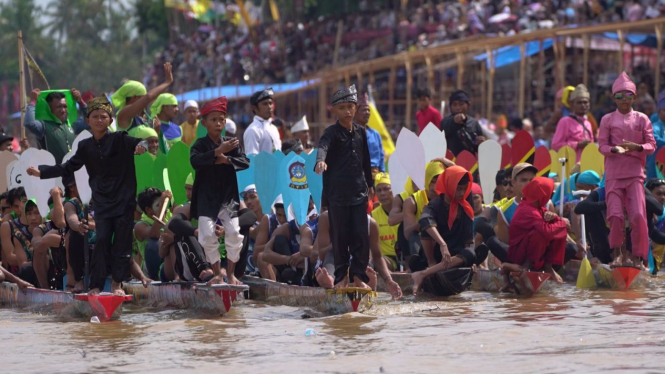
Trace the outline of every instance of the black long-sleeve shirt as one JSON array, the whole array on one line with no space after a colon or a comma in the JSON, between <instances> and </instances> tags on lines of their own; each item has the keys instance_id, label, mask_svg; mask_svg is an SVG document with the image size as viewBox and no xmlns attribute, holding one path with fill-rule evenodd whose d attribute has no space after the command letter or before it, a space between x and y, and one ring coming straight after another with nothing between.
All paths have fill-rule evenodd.
<instances>
[{"instance_id":1,"label":"black long-sleeve shirt","mask_svg":"<svg viewBox=\"0 0 665 374\"><path fill-rule=\"evenodd\" d=\"M95 213L98 218L110 218L133 212L136 207L136 192L137 186L134 159L135 147L143 140L129 136L124 130L112 133L108 133L100 139L88 138L81 141L75 154L65 163L54 166L40 165L39 169L41 173L41 179L47 179L71 175L85 165L89 178L89 183L92 193L92 198L95 203Z\"/></svg>"},{"instance_id":2,"label":"black long-sleeve shirt","mask_svg":"<svg viewBox=\"0 0 665 374\"><path fill-rule=\"evenodd\" d=\"M448 224L450 205L444 201L444 195L439 195L427 204L423 209L419 222L422 237L427 238L431 237L427 231L430 227L435 227L444 241L445 241L449 248L457 250L465 248L469 243L473 242L473 219L467 216L461 206L458 207L457 216L451 229ZM471 195L467 199L472 205Z\"/></svg>"},{"instance_id":3,"label":"black long-sleeve shirt","mask_svg":"<svg viewBox=\"0 0 665 374\"><path fill-rule=\"evenodd\" d=\"M478 151L478 145L476 141L476 136L483 136L482 128L476 119L467 115L466 119L464 124L457 124L454 120L455 115L451 115L441 120L441 128L445 133L448 148L456 157L461 151L466 150L474 154ZM462 128L469 134L470 139L464 140L459 133Z\"/></svg>"},{"instance_id":4,"label":"black long-sleeve shirt","mask_svg":"<svg viewBox=\"0 0 665 374\"><path fill-rule=\"evenodd\" d=\"M239 195L237 183L236 171L241 171L249 168L250 161L246 156L241 145L229 152L224 154L232 164L216 164L215 150L224 141L232 140L232 137L223 137L216 143L208 136L196 140L190 151L190 162L196 173L192 194L191 213L191 218L205 217L216 218L222 208L228 209L232 217L237 217L239 202Z\"/></svg>"},{"instance_id":5,"label":"black long-sleeve shirt","mask_svg":"<svg viewBox=\"0 0 665 374\"><path fill-rule=\"evenodd\" d=\"M354 123L351 132L337 122L326 129L319 141L316 163L323 161L327 164L327 171L323 173L323 193L328 200L329 204L339 206L350 206L360 204L368 200L368 186L373 186L368 144L365 129Z\"/></svg>"}]
</instances>

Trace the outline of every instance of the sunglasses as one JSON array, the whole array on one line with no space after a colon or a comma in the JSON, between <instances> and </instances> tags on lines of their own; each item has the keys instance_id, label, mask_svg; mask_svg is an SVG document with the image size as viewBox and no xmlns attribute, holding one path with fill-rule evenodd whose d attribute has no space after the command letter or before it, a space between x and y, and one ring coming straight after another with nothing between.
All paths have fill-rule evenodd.
<instances>
[{"instance_id":1,"label":"sunglasses","mask_svg":"<svg viewBox=\"0 0 665 374\"><path fill-rule=\"evenodd\" d=\"M625 94L615 94L614 97L617 100L623 100L623 99L631 101L632 100L635 98L635 94L631 93L627 93Z\"/></svg>"},{"instance_id":2,"label":"sunglasses","mask_svg":"<svg viewBox=\"0 0 665 374\"><path fill-rule=\"evenodd\" d=\"M503 179L502 184L504 187L511 185L512 185L512 180L504 180Z\"/></svg>"}]
</instances>

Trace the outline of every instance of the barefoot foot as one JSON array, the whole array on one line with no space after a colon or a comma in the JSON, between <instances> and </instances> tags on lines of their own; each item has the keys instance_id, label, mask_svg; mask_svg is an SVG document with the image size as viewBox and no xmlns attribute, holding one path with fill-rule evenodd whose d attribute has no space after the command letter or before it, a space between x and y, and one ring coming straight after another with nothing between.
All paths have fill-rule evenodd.
<instances>
[{"instance_id":1,"label":"barefoot foot","mask_svg":"<svg viewBox=\"0 0 665 374\"><path fill-rule=\"evenodd\" d=\"M551 276L551 280L553 280L558 283L561 284L563 283L563 280L559 274L553 269L551 265L545 265L544 269L545 273L549 274Z\"/></svg>"},{"instance_id":2,"label":"barefoot foot","mask_svg":"<svg viewBox=\"0 0 665 374\"><path fill-rule=\"evenodd\" d=\"M316 270L315 276L317 281L320 287L328 289L330 289L334 288L334 278L326 271L328 270L324 268L320 268Z\"/></svg>"},{"instance_id":3,"label":"barefoot foot","mask_svg":"<svg viewBox=\"0 0 665 374\"><path fill-rule=\"evenodd\" d=\"M92 296L96 296L100 294L100 289L96 288L89 290L88 295Z\"/></svg>"},{"instance_id":4,"label":"barefoot foot","mask_svg":"<svg viewBox=\"0 0 665 374\"><path fill-rule=\"evenodd\" d=\"M199 279L204 282L206 282L210 280L214 275L213 271L210 269L204 269L199 275Z\"/></svg>"},{"instance_id":5,"label":"barefoot foot","mask_svg":"<svg viewBox=\"0 0 665 374\"><path fill-rule=\"evenodd\" d=\"M414 284L413 287L413 295L417 295L419 291L425 276L423 271L419 271L412 274L411 277Z\"/></svg>"},{"instance_id":6,"label":"barefoot foot","mask_svg":"<svg viewBox=\"0 0 665 374\"><path fill-rule=\"evenodd\" d=\"M227 277L228 283L228 284L235 285L243 285L243 283L239 280L232 274Z\"/></svg>"},{"instance_id":7,"label":"barefoot foot","mask_svg":"<svg viewBox=\"0 0 665 374\"><path fill-rule=\"evenodd\" d=\"M370 289L371 291L371 287L357 277L354 277L353 287L364 289ZM376 282L376 278L375 277L374 282Z\"/></svg>"},{"instance_id":8,"label":"barefoot foot","mask_svg":"<svg viewBox=\"0 0 665 374\"><path fill-rule=\"evenodd\" d=\"M125 296L125 293L123 289L122 288L122 283L118 283L114 281L112 281L111 286L111 292L116 296Z\"/></svg>"},{"instance_id":9,"label":"barefoot foot","mask_svg":"<svg viewBox=\"0 0 665 374\"><path fill-rule=\"evenodd\" d=\"M226 283L222 274L215 276L209 280L206 284L208 286L219 284L226 284Z\"/></svg>"},{"instance_id":10,"label":"barefoot foot","mask_svg":"<svg viewBox=\"0 0 665 374\"><path fill-rule=\"evenodd\" d=\"M369 278L369 281L367 285L373 290L376 291L377 287L377 280L378 276L375 270L368 266L366 270L366 273Z\"/></svg>"},{"instance_id":11,"label":"barefoot foot","mask_svg":"<svg viewBox=\"0 0 665 374\"><path fill-rule=\"evenodd\" d=\"M335 284L334 288L336 289L343 288L347 288L349 284L349 279L348 274L343 280L336 284Z\"/></svg>"}]
</instances>

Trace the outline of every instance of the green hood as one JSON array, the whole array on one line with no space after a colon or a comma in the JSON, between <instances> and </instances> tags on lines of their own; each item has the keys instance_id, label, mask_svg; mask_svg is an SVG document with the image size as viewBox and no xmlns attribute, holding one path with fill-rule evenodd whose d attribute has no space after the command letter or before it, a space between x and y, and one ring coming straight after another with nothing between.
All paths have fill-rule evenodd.
<instances>
[{"instance_id":1,"label":"green hood","mask_svg":"<svg viewBox=\"0 0 665 374\"><path fill-rule=\"evenodd\" d=\"M35 106L35 118L38 120L45 120L60 123L62 122L52 113L46 99L47 95L54 92L64 93L68 108L68 125L70 125L76 121L78 117L76 103L73 96L69 90L47 90L41 92Z\"/></svg>"}]
</instances>

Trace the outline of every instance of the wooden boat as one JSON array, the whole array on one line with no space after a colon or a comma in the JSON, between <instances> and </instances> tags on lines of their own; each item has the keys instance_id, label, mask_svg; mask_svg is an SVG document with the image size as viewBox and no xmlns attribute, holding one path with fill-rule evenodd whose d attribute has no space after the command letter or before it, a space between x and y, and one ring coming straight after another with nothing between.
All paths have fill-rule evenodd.
<instances>
[{"instance_id":1,"label":"wooden boat","mask_svg":"<svg viewBox=\"0 0 665 374\"><path fill-rule=\"evenodd\" d=\"M249 286L224 284L208 286L204 283L188 282L153 282L146 288L139 282L128 282L122 284L125 292L134 296L135 303L142 306L164 308L189 309L201 313L221 316L229 311L236 300L243 297L243 292L249 290Z\"/></svg>"},{"instance_id":2,"label":"wooden boat","mask_svg":"<svg viewBox=\"0 0 665 374\"><path fill-rule=\"evenodd\" d=\"M593 269L594 277L599 288L605 288L615 290L626 290L632 288L641 288L646 286L650 280L650 273L646 270L640 270L639 268L631 266L623 266L611 267L606 264L598 264ZM565 264L559 272L564 281L575 283L578 277L581 261L577 260L571 260Z\"/></svg>"},{"instance_id":3,"label":"wooden boat","mask_svg":"<svg viewBox=\"0 0 665 374\"><path fill-rule=\"evenodd\" d=\"M548 282L544 282L551 276L541 272L526 272L522 273L515 273L511 274L511 278L520 296L525 297L531 297L540 291L546 291L549 287ZM477 269L473 276L473 280L469 289L473 291L488 292L494 292L498 293L504 285L503 278L499 270L493 270ZM392 273L391 275L394 281L399 284L404 293L411 292L413 288L413 284L410 273ZM384 281L378 281L377 290L382 292L386 290Z\"/></svg>"},{"instance_id":4,"label":"wooden boat","mask_svg":"<svg viewBox=\"0 0 665 374\"><path fill-rule=\"evenodd\" d=\"M286 284L247 275L242 278L243 283L249 286L250 298L270 302L274 302L282 305L298 307L308 307L329 314L343 314L351 312L362 312L371 308L376 303L377 293L370 290L350 287L339 289L327 289L315 287L306 287Z\"/></svg>"},{"instance_id":5,"label":"wooden boat","mask_svg":"<svg viewBox=\"0 0 665 374\"><path fill-rule=\"evenodd\" d=\"M132 296L116 296L106 292L95 296L84 294L76 294L60 291L31 288L21 291L16 284L5 282L0 284L0 305L23 309L37 313L52 314L68 318L81 318L89 320L95 315L101 323L116 317L120 313L122 302L132 301Z\"/></svg>"}]
</instances>

